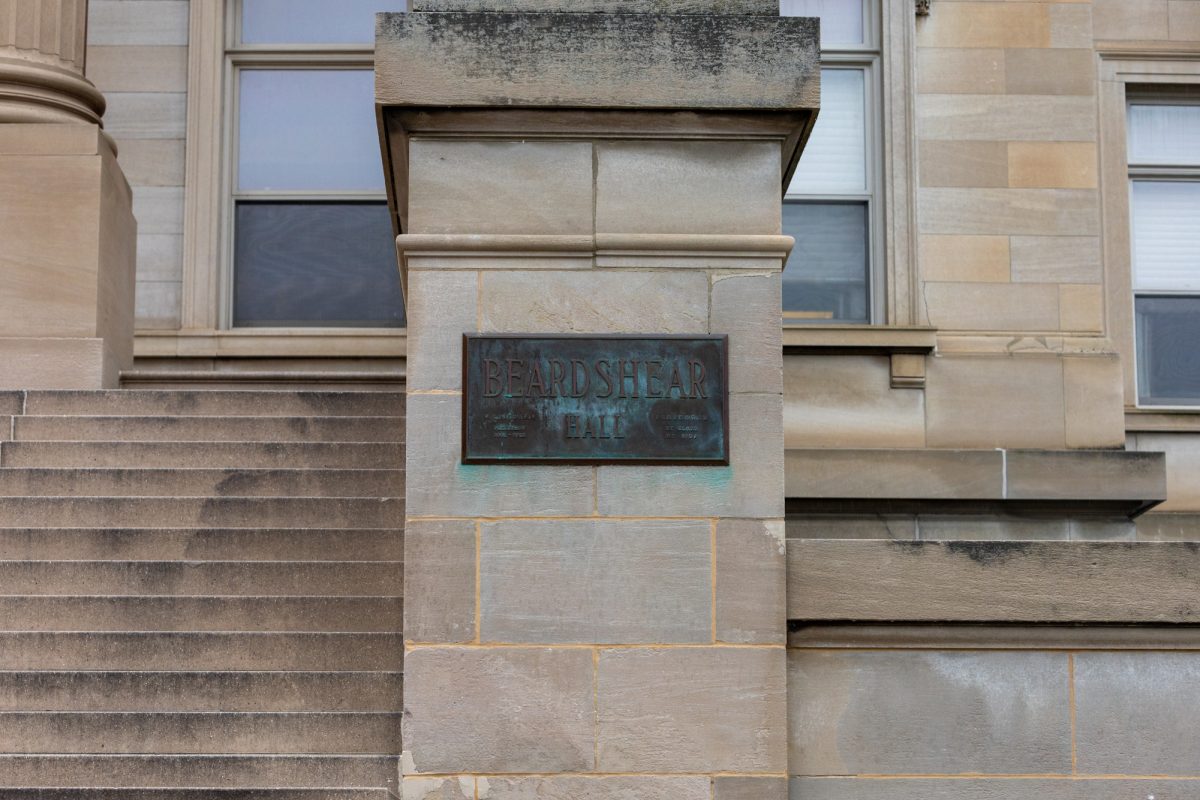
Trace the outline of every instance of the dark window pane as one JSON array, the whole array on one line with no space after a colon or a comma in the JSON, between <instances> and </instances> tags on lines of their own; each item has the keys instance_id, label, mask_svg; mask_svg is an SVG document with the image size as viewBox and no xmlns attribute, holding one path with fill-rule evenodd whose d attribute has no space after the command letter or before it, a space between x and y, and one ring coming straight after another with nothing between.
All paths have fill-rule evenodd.
<instances>
[{"instance_id":1,"label":"dark window pane","mask_svg":"<svg viewBox=\"0 0 1200 800\"><path fill-rule=\"evenodd\" d=\"M814 202L788 202L783 205L783 231L797 240L783 272L783 305L785 322L868 322L869 238L867 204L863 202L832 203Z\"/></svg>"},{"instance_id":2,"label":"dark window pane","mask_svg":"<svg viewBox=\"0 0 1200 800\"><path fill-rule=\"evenodd\" d=\"M1139 401L1143 404L1171 405L1200 403L1200 322L1200 297L1137 297L1135 302L1136 314Z\"/></svg>"},{"instance_id":3,"label":"dark window pane","mask_svg":"<svg viewBox=\"0 0 1200 800\"><path fill-rule=\"evenodd\" d=\"M240 202L236 204L235 237L234 325L239 326L356 326L403 327L405 323L395 247L387 206L383 203Z\"/></svg>"}]
</instances>

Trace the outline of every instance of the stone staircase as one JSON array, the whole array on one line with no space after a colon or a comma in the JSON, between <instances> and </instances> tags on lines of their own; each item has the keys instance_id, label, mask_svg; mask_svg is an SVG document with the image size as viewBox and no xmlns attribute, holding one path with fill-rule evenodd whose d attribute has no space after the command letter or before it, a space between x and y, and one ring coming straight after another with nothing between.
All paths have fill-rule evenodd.
<instances>
[{"instance_id":1,"label":"stone staircase","mask_svg":"<svg viewBox=\"0 0 1200 800\"><path fill-rule=\"evenodd\" d=\"M0 392L0 798L104 800L384 800L395 788L401 742L404 394L392 392L216 391Z\"/></svg>"}]
</instances>

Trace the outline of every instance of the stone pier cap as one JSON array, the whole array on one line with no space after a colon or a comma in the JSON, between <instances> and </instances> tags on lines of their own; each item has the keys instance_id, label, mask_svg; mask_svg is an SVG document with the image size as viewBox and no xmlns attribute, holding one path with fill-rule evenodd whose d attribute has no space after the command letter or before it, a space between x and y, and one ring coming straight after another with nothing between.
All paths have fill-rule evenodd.
<instances>
[{"instance_id":1,"label":"stone pier cap","mask_svg":"<svg viewBox=\"0 0 1200 800\"><path fill-rule=\"evenodd\" d=\"M407 142L409 135L574 138L777 139L782 147L781 192L787 185L818 113L820 89L819 22L816 18L780 17L775 0L415 0L410 13L377 14L375 63L376 104L395 233L407 232Z\"/></svg>"}]
</instances>

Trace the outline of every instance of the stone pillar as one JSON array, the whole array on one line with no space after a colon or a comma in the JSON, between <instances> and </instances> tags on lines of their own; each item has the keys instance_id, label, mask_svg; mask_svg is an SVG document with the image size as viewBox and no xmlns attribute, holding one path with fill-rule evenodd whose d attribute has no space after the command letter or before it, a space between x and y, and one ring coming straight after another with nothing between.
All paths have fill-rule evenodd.
<instances>
[{"instance_id":1,"label":"stone pillar","mask_svg":"<svg viewBox=\"0 0 1200 800\"><path fill-rule=\"evenodd\" d=\"M86 0L0 0L0 187L0 339L0 388L96 388L117 386L120 370L132 360L135 224L132 214L130 189L116 161L115 145L100 127L105 99L83 74L87 8Z\"/></svg>"},{"instance_id":2,"label":"stone pillar","mask_svg":"<svg viewBox=\"0 0 1200 800\"><path fill-rule=\"evenodd\" d=\"M608 2L543 2L417 0L414 14L380 16L377 46L377 95L406 285L409 321L405 586L404 798L710 800L786 798L785 600L780 272L792 240L780 235L781 196L815 116L819 80L816 21L778 17L775 0ZM726 466L462 465L461 459L463 333L728 334L730 351L730 464Z\"/></svg>"}]
</instances>

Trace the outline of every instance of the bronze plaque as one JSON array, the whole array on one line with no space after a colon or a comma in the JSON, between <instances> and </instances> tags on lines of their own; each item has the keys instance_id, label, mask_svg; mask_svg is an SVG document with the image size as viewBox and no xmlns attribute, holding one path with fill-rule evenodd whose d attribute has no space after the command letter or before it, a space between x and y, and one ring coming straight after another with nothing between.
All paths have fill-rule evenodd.
<instances>
[{"instance_id":1,"label":"bronze plaque","mask_svg":"<svg viewBox=\"0 0 1200 800\"><path fill-rule=\"evenodd\" d=\"M723 335L668 336L614 335L465 334L463 358L463 464L520 463L728 465L729 461L728 426L727 337Z\"/></svg>"}]
</instances>

